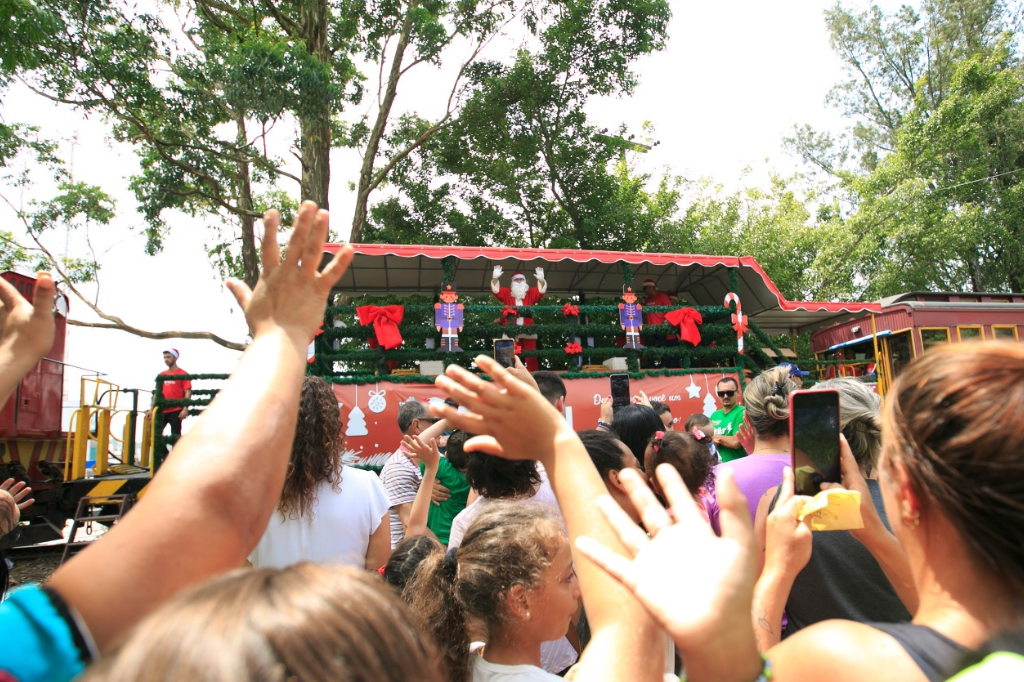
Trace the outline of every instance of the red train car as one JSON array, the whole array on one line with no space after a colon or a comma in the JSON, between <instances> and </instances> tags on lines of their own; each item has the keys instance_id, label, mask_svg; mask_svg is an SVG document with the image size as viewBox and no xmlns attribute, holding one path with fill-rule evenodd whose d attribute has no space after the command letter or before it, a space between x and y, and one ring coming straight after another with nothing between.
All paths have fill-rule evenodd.
<instances>
[{"instance_id":1,"label":"red train car","mask_svg":"<svg viewBox=\"0 0 1024 682\"><path fill-rule=\"evenodd\" d=\"M856 318L818 330L812 334L812 349L819 362L819 378L841 375L863 377L867 380L877 380L879 391L883 392L908 363L933 345L996 339L1020 341L1024 336L1024 293L976 293L914 292L886 298L879 302L882 312Z\"/></svg>"}]
</instances>

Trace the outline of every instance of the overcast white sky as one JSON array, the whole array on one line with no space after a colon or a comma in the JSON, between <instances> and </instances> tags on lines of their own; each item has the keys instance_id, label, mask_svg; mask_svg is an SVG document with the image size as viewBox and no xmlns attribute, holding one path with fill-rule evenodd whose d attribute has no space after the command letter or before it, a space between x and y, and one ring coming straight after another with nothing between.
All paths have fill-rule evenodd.
<instances>
[{"instance_id":1,"label":"overcast white sky","mask_svg":"<svg viewBox=\"0 0 1024 682\"><path fill-rule=\"evenodd\" d=\"M673 0L668 49L636 63L640 84L632 98L592 101L587 111L598 125L612 127L624 122L637 132L644 121L653 122L660 145L643 158L644 168L653 172L665 167L688 177L710 176L730 187L759 182L768 167L790 172L800 165L781 150L781 139L798 123L809 123L820 128L840 129L844 122L823 103L828 89L843 77L841 65L830 49L822 15L827 4L814 0L723 0L718 2ZM201 223L185 216L170 216L174 231L162 254L150 258L143 253L143 239L127 228L142 225L126 183L137 164L131 149L110 143L104 124L96 116L88 120L66 107L57 107L15 87L4 97L3 120L35 122L53 137L77 137L77 145L65 144L65 157L73 150L75 178L99 184L118 199L118 217L110 227L93 229L92 235L101 266L101 308L147 330L208 330L237 341L245 340L245 326L240 312L209 266L204 253ZM163 369L160 352L170 345L182 350L181 366L193 373L231 372L238 354L206 341L149 341L122 332L69 328L67 362L107 373L111 380L127 387L152 388L154 374ZM331 206L335 230L347 234L354 199L347 184L356 178L358 157L352 151L336 151L332 157ZM421 72L403 86L397 106L427 112L445 98L444 77L420 66ZM45 198L52 188L43 183L20 194L4 187L4 193L21 202ZM72 318L96 320L79 301L71 300ZM16 231L11 210L0 206L0 225ZM77 377L69 371L67 385L70 400L77 400ZM63 253L64 237L54 234L48 242L55 253ZM890 10L902 3L888 1L876 3ZM746 167L754 167L754 174L742 179Z\"/></svg>"}]
</instances>

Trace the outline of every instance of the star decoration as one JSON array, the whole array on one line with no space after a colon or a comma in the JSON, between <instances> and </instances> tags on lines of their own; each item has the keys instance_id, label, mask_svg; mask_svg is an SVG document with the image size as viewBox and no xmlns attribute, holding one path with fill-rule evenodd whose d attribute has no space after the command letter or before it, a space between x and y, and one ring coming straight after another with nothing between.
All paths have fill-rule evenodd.
<instances>
[{"instance_id":1,"label":"star decoration","mask_svg":"<svg viewBox=\"0 0 1024 682\"><path fill-rule=\"evenodd\" d=\"M691 376L691 382L689 386L685 389L688 394L688 397L692 399L700 399L700 394L702 389L694 383L692 375Z\"/></svg>"}]
</instances>

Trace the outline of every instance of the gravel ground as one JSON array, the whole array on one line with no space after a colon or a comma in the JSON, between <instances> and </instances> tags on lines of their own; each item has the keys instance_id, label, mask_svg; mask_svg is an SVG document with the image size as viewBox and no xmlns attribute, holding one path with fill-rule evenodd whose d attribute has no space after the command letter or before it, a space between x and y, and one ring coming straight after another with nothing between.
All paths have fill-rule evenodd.
<instances>
[{"instance_id":1,"label":"gravel ground","mask_svg":"<svg viewBox=\"0 0 1024 682\"><path fill-rule=\"evenodd\" d=\"M42 582L48 579L59 566L61 555L59 551L51 555L34 557L29 559L15 559L15 565L10 574L10 583L12 588L16 586L32 582Z\"/></svg>"},{"instance_id":2,"label":"gravel ground","mask_svg":"<svg viewBox=\"0 0 1024 682\"><path fill-rule=\"evenodd\" d=\"M15 564L10 573L10 588L32 582L43 582L51 576L59 566L63 550L63 542L57 541L36 547L40 551L21 550L23 557L18 556L19 550L9 550L7 556ZM84 528L80 529L76 536L76 542L96 540L106 532L107 527L100 524L94 524L91 535L86 533ZM70 520L64 530L65 539L70 531L71 524Z\"/></svg>"}]
</instances>

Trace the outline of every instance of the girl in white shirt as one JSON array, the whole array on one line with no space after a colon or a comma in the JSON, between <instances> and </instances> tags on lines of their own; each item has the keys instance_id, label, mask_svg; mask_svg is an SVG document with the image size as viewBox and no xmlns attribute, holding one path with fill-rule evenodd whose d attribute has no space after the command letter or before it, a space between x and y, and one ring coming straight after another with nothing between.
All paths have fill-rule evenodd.
<instances>
[{"instance_id":1,"label":"girl in white shirt","mask_svg":"<svg viewBox=\"0 0 1024 682\"><path fill-rule=\"evenodd\" d=\"M541 643L563 637L579 607L580 591L569 546L560 522L552 517L549 511L537 503L494 501L473 521L460 546L443 554L439 552L425 559L402 594L419 615L443 652L452 682L503 682L507 680L556 681L562 679L541 669ZM471 655L468 620L482 624L485 642L484 646Z\"/></svg>"}]
</instances>

